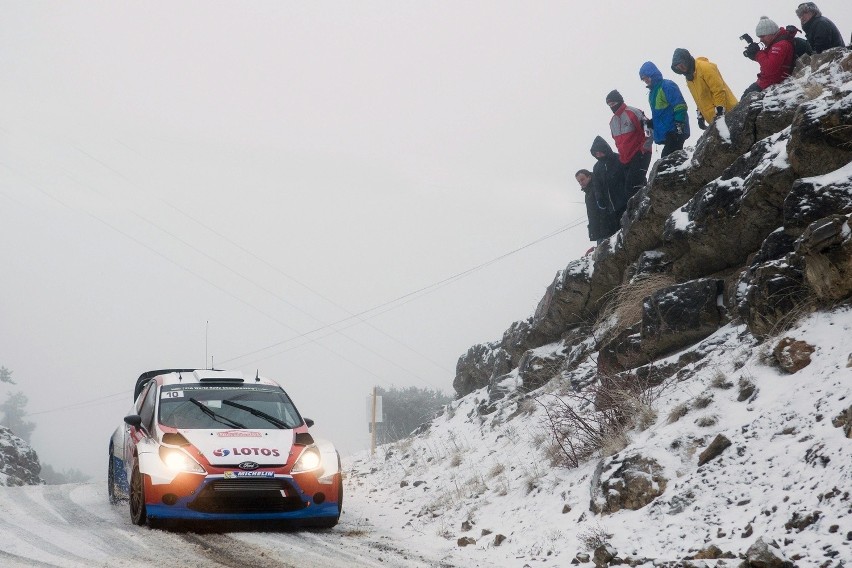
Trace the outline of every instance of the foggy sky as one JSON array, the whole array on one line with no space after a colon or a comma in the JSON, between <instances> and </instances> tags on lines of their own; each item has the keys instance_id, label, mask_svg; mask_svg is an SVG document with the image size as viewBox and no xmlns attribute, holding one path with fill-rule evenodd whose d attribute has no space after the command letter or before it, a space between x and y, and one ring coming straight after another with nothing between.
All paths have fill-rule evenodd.
<instances>
[{"instance_id":1,"label":"foggy sky","mask_svg":"<svg viewBox=\"0 0 852 568\"><path fill-rule=\"evenodd\" d=\"M13 389L25 392L37 428L31 441L43 460L58 470L74 467L99 478L105 474L108 437L129 409L135 377L148 369L214 365L278 379L304 414L316 420L316 432L335 441L345 455L368 445L364 399L373 385L434 387L450 392L457 358L475 343L498 339L513 321L529 317L556 272L588 249L584 205L572 173L593 166L589 148L596 134L609 139L606 93L617 87L628 104L649 110L638 68L649 59L680 85L689 104L693 145L700 133L684 79L668 71L673 49L683 47L716 63L737 96L755 79L757 64L743 57L739 34L751 33L761 15L796 25L795 3L722 1L707 5L618 2L14 2L0 1L0 252L0 364L13 370L17 386L0 385L0 399ZM849 39L852 11L844 0L817 3ZM564 228L569 229L438 288L391 301L471 269ZM358 319L349 316L388 303Z\"/></svg>"}]
</instances>

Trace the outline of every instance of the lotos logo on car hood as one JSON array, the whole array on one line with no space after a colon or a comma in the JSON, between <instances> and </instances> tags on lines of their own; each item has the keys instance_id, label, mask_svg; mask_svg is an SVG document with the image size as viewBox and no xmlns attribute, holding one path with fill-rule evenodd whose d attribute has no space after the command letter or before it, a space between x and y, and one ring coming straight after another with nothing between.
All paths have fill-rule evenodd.
<instances>
[{"instance_id":1,"label":"lotos logo on car hood","mask_svg":"<svg viewBox=\"0 0 852 568\"><path fill-rule=\"evenodd\" d=\"M273 464L282 464L286 462L292 445L293 435L293 430L278 429L274 430L248 431L260 435L238 436L229 435L240 430L181 430L180 433L206 457L212 465L234 465L241 462L255 462L260 467ZM219 437L221 432L227 432L226 436Z\"/></svg>"}]
</instances>

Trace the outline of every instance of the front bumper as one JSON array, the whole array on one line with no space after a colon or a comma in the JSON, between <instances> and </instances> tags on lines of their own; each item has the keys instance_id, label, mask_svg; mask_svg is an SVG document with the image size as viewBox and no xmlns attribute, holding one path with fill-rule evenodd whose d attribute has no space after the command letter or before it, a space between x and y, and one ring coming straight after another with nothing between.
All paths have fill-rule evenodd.
<instances>
[{"instance_id":1,"label":"front bumper","mask_svg":"<svg viewBox=\"0 0 852 568\"><path fill-rule=\"evenodd\" d=\"M236 520L291 520L337 517L339 513L339 472L330 479L331 483L320 483L316 477L310 473L291 475L258 472L267 475L254 477L236 477L226 474L201 475L186 473L180 474L169 483L153 484L150 476L145 475L145 492L147 515L155 519Z\"/></svg>"}]
</instances>

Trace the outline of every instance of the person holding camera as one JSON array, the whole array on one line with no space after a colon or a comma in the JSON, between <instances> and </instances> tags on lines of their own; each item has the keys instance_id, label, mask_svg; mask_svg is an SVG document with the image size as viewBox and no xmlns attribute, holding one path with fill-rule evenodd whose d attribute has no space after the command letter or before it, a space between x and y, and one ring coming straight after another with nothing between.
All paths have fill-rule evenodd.
<instances>
[{"instance_id":1,"label":"person holding camera","mask_svg":"<svg viewBox=\"0 0 852 568\"><path fill-rule=\"evenodd\" d=\"M687 49L677 48L673 54L671 69L676 73L685 76L688 88L696 103L698 114L698 127L703 130L715 119L736 106L738 100L724 80L716 65L704 57L694 58Z\"/></svg>"},{"instance_id":2,"label":"person holding camera","mask_svg":"<svg viewBox=\"0 0 852 568\"><path fill-rule=\"evenodd\" d=\"M757 81L747 88L743 94L743 98L751 92L760 92L772 85L780 83L792 73L794 58L794 48L791 34L784 28L780 28L774 21L763 15L756 26L756 34L763 45L762 50L759 43L751 41L743 52L744 56L757 62L760 66L760 71L757 76Z\"/></svg>"},{"instance_id":3,"label":"person holding camera","mask_svg":"<svg viewBox=\"0 0 852 568\"><path fill-rule=\"evenodd\" d=\"M814 2L804 2L799 5L796 10L796 14L799 18L808 41L812 49L816 53L820 53L828 49L836 47L844 47L844 42L841 33L835 24L829 19L824 17Z\"/></svg>"},{"instance_id":4,"label":"person holding camera","mask_svg":"<svg viewBox=\"0 0 852 568\"><path fill-rule=\"evenodd\" d=\"M664 78L654 62L647 61L640 67L639 76L649 90L649 101L651 109L654 141L662 146L661 159L675 151L682 149L684 142L690 135L687 113L687 104L678 86L672 81Z\"/></svg>"}]
</instances>

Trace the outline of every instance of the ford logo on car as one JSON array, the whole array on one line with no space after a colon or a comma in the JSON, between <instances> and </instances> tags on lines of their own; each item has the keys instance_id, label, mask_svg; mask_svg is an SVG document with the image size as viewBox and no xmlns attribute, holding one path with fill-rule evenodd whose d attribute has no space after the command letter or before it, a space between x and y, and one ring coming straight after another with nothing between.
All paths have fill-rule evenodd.
<instances>
[{"instance_id":1,"label":"ford logo on car","mask_svg":"<svg viewBox=\"0 0 852 568\"><path fill-rule=\"evenodd\" d=\"M246 461L238 464L238 467L243 470L254 470L260 467L258 463L251 461Z\"/></svg>"}]
</instances>

